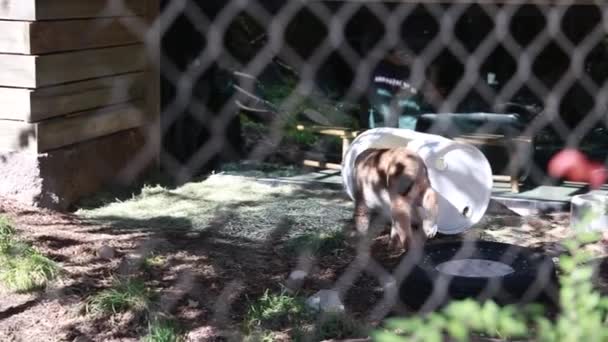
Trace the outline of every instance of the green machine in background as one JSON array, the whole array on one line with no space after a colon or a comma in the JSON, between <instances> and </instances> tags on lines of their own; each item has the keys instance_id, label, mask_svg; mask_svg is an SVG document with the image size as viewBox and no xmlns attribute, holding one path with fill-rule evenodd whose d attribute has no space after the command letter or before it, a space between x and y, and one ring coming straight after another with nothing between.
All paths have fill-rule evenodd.
<instances>
[{"instance_id":1,"label":"green machine in background","mask_svg":"<svg viewBox=\"0 0 608 342\"><path fill-rule=\"evenodd\" d=\"M417 120L421 114L434 112L434 108L425 100L423 92L413 85L410 80L410 66L413 60L408 52L393 49L377 66L374 70L368 95L369 107L367 123L369 128L388 127L415 129Z\"/></svg>"},{"instance_id":2,"label":"green machine in background","mask_svg":"<svg viewBox=\"0 0 608 342\"><path fill-rule=\"evenodd\" d=\"M368 124L370 128L383 127L390 126L415 130L419 116L433 111L432 107L426 103L420 96L416 96L406 99L400 99L389 91L382 88L373 89L374 94L370 98L370 107L368 113ZM394 121L391 123L391 117L396 117L396 126Z\"/></svg>"}]
</instances>

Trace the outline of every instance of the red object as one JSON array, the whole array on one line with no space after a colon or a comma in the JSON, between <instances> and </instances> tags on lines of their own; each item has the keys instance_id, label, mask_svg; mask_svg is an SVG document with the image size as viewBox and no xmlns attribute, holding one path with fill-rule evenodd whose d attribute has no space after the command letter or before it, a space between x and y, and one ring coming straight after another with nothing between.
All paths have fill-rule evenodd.
<instances>
[{"instance_id":1,"label":"red object","mask_svg":"<svg viewBox=\"0 0 608 342\"><path fill-rule=\"evenodd\" d=\"M604 165L597 162L591 161L580 151L573 149L566 149L559 152L550 160L548 167L549 175L556 178L563 178L570 181L583 182L589 183L592 188L598 188L604 184L608 178L608 173Z\"/></svg>"}]
</instances>

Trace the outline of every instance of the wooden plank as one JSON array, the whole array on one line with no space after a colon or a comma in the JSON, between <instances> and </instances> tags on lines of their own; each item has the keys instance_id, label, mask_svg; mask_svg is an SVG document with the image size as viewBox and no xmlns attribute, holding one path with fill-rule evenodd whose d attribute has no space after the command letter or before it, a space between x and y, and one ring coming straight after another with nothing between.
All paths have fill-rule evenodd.
<instances>
[{"instance_id":1,"label":"wooden plank","mask_svg":"<svg viewBox=\"0 0 608 342\"><path fill-rule=\"evenodd\" d=\"M134 73L65 84L61 85L36 89L10 88L0 88L0 119L6 119L30 122L36 122L54 117L76 112L142 99L144 95L145 82L143 73Z\"/></svg>"},{"instance_id":2,"label":"wooden plank","mask_svg":"<svg viewBox=\"0 0 608 342\"><path fill-rule=\"evenodd\" d=\"M28 121L31 111L31 89L13 88L0 88L0 120Z\"/></svg>"},{"instance_id":3,"label":"wooden plank","mask_svg":"<svg viewBox=\"0 0 608 342\"><path fill-rule=\"evenodd\" d=\"M341 165L339 164L327 162L310 160L303 160L301 165L312 167L325 169L340 170L341 170Z\"/></svg>"},{"instance_id":4,"label":"wooden plank","mask_svg":"<svg viewBox=\"0 0 608 342\"><path fill-rule=\"evenodd\" d=\"M30 54L30 35L29 37L31 22L13 21L0 21L0 32L3 32L0 36L0 52L5 53L13 53Z\"/></svg>"},{"instance_id":5,"label":"wooden plank","mask_svg":"<svg viewBox=\"0 0 608 342\"><path fill-rule=\"evenodd\" d=\"M352 138L356 137L359 133L358 131L353 131L347 128L341 127L337 127L311 126L297 125L295 129L302 131L308 131L320 134L342 137L352 137Z\"/></svg>"},{"instance_id":6,"label":"wooden plank","mask_svg":"<svg viewBox=\"0 0 608 342\"><path fill-rule=\"evenodd\" d=\"M142 126L146 121L145 114L141 111L142 105L141 101L127 104L112 106L101 109L77 113L75 115L48 120L37 123L30 123L8 120L0 120L0 151L9 151L26 150L40 153L92 139L112 134L121 131Z\"/></svg>"},{"instance_id":7,"label":"wooden plank","mask_svg":"<svg viewBox=\"0 0 608 342\"><path fill-rule=\"evenodd\" d=\"M30 56L7 54L0 54L0 86L30 88L35 88L120 74L145 70L145 51L142 45L131 45L129 46L117 47L35 56Z\"/></svg>"},{"instance_id":8,"label":"wooden plank","mask_svg":"<svg viewBox=\"0 0 608 342\"><path fill-rule=\"evenodd\" d=\"M0 0L0 19L23 20L34 20L36 16L36 5L34 0Z\"/></svg>"},{"instance_id":9,"label":"wooden plank","mask_svg":"<svg viewBox=\"0 0 608 342\"><path fill-rule=\"evenodd\" d=\"M70 82L143 70L145 69L145 48L141 45L134 45L130 46L99 49L57 54L38 56L37 66L39 70L37 76L37 87Z\"/></svg>"},{"instance_id":10,"label":"wooden plank","mask_svg":"<svg viewBox=\"0 0 608 342\"><path fill-rule=\"evenodd\" d=\"M33 21L38 20L72 19L83 18L108 17L140 15L145 13L146 0L125 0L113 2L106 0L0 0L0 19ZM122 2L126 6L119 6Z\"/></svg>"},{"instance_id":11,"label":"wooden plank","mask_svg":"<svg viewBox=\"0 0 608 342\"><path fill-rule=\"evenodd\" d=\"M433 3L435 4L439 3L448 4L494 4L517 5L524 5L528 4L541 5L564 5L568 6L573 5L602 5L602 0L310 0L313 2L347 2L360 3L364 2L369 3L377 2L392 3L401 3L418 4Z\"/></svg>"},{"instance_id":12,"label":"wooden plank","mask_svg":"<svg viewBox=\"0 0 608 342\"><path fill-rule=\"evenodd\" d=\"M0 21L0 52L5 53L28 54L43 54L55 52L70 51L115 46L134 44L142 41L128 28L136 26L140 19L136 18L105 18L101 19L26 22L18 21Z\"/></svg>"},{"instance_id":13,"label":"wooden plank","mask_svg":"<svg viewBox=\"0 0 608 342\"><path fill-rule=\"evenodd\" d=\"M43 152L84 141L118 132L124 130L142 126L146 121L145 114L141 111L142 105L141 101L135 103L113 106L97 110L79 113L75 115L48 120L33 124L37 126L38 151Z\"/></svg>"},{"instance_id":14,"label":"wooden plank","mask_svg":"<svg viewBox=\"0 0 608 342\"><path fill-rule=\"evenodd\" d=\"M506 145L516 143L521 143L532 144L532 138L523 136L511 137L507 137L500 135L481 134L479 135L462 135L451 138L455 141L477 145L505 146Z\"/></svg>"},{"instance_id":15,"label":"wooden plank","mask_svg":"<svg viewBox=\"0 0 608 342\"><path fill-rule=\"evenodd\" d=\"M34 122L69 113L71 113L142 99L144 96L144 83L145 85L144 73L132 73L117 76L101 78L87 81L73 83L47 88L42 88L34 90L31 97L32 105L31 115L27 121Z\"/></svg>"},{"instance_id":16,"label":"wooden plank","mask_svg":"<svg viewBox=\"0 0 608 342\"><path fill-rule=\"evenodd\" d=\"M42 54L61 51L78 50L134 44L143 41L128 28L135 26L139 22L139 18L108 18L106 19L80 20L58 21L42 21L32 23L30 32L31 42L30 54Z\"/></svg>"},{"instance_id":17,"label":"wooden plank","mask_svg":"<svg viewBox=\"0 0 608 342\"><path fill-rule=\"evenodd\" d=\"M35 56L0 54L0 79L0 86L24 87L28 87L32 88L36 86L36 58Z\"/></svg>"}]
</instances>

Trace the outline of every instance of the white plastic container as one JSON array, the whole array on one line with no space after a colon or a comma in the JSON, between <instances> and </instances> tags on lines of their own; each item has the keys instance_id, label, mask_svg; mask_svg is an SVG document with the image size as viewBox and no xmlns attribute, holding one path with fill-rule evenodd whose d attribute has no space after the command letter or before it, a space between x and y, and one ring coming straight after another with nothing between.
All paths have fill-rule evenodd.
<instances>
[{"instance_id":1,"label":"white plastic container","mask_svg":"<svg viewBox=\"0 0 608 342\"><path fill-rule=\"evenodd\" d=\"M608 198L606 195L594 193L585 193L587 194L576 195L572 197L571 202L570 225L572 229L579 231L608 231ZM590 216L585 217L586 214Z\"/></svg>"},{"instance_id":2,"label":"white plastic container","mask_svg":"<svg viewBox=\"0 0 608 342\"><path fill-rule=\"evenodd\" d=\"M428 134L405 129L383 127L368 130L354 139L343 160L342 167L342 181L348 195L354 200L355 185L354 176L354 164L358 155L369 148L388 148L402 146L408 146L419 154L427 166L431 185L440 195L438 225L438 232L445 234L456 234L464 232L473 225L481 220L489 205L493 183L491 167L488 161L479 149L471 145L457 142L437 135Z\"/></svg>"}]
</instances>

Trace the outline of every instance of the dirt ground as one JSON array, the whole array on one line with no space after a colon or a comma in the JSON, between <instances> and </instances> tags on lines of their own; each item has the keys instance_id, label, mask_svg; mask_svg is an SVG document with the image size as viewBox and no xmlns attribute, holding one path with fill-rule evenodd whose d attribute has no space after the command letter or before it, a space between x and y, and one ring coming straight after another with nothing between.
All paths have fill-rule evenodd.
<instances>
[{"instance_id":1,"label":"dirt ground","mask_svg":"<svg viewBox=\"0 0 608 342\"><path fill-rule=\"evenodd\" d=\"M238 234L228 234L223 229L231 224L231 217L225 215L204 222L205 229L184 229L183 217L161 215L123 221L118 224L107 216L103 219L93 220L74 214L61 214L22 205L6 199L0 199L0 211L14 220L21 236L32 242L38 249L61 265L64 271L60 279L42 293L26 294L0 293L0 341L136 341L147 332L142 314L130 313L98 317L83 314L83 303L91 295L109 286L114 276L136 272L138 262L151 253L164 259L163 266L149 270L142 275L147 283L158 294L157 310L176 317L192 341L224 340L220 335L229 336L236 331L251 300L258 297L267 289L278 290L292 271L307 261L286 253L280 248L281 237L303 213L292 213L291 219L284 219L264 238L246 238L254 235L255 226ZM486 218L462 236L440 237L434 241L467 238L503 241L538 248L557 256L560 252L559 241L569 235L567 215L522 218L516 215L493 215ZM356 253L346 248L326 256L308 260L312 275L301 285L300 294L309 295L320 289L332 287L353 261ZM367 273L355 278L346 295L345 306L355 318L369 320L372 308L382 297L382 288L374 276ZM378 264L389 269L399 261L399 257L385 252L385 237L379 237L372 250L372 257ZM340 191L324 191L318 195L349 212L349 204ZM107 260L99 256L100 248L113 247L115 254ZM272 202L282 206L290 198L272 193ZM605 245L599 244L593 247L599 256L608 254ZM350 220L339 216L334 225L351 225ZM314 198L315 192L306 192L303 197ZM254 200L246 203L250 209L257 205ZM155 229L159 224L166 229Z\"/></svg>"}]
</instances>

